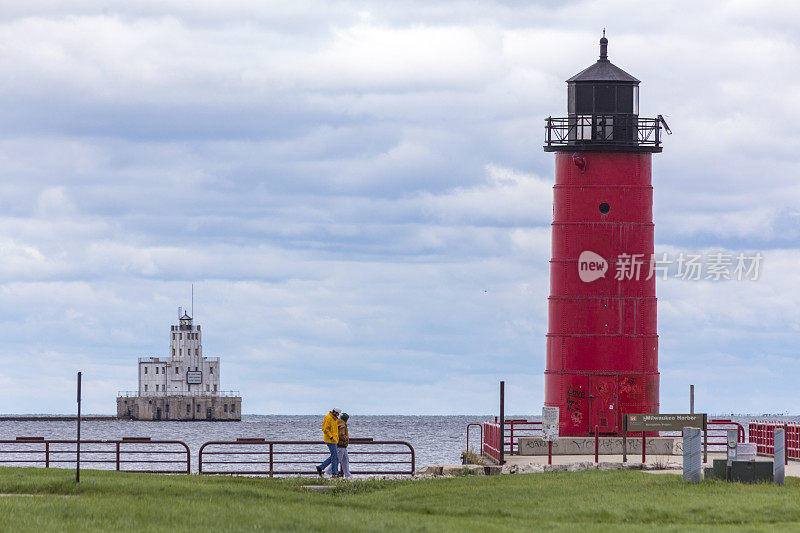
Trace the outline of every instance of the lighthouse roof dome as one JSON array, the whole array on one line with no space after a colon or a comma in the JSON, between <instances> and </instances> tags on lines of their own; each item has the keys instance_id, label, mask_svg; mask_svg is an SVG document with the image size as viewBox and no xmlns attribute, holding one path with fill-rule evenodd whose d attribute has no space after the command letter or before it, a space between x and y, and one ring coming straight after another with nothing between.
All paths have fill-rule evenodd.
<instances>
[{"instance_id":1,"label":"lighthouse roof dome","mask_svg":"<svg viewBox=\"0 0 800 533\"><path fill-rule=\"evenodd\" d=\"M637 84L641 81L636 78L615 65L608 60L607 51L607 46L608 40L605 36L605 31L600 41L600 56L596 63L590 66L568 79L566 83L587 82L616 82Z\"/></svg>"},{"instance_id":2,"label":"lighthouse roof dome","mask_svg":"<svg viewBox=\"0 0 800 533\"><path fill-rule=\"evenodd\" d=\"M605 81L622 82L638 84L641 81L629 74L609 61L603 62L599 59L596 63L588 67L579 73L567 80L567 83L582 82L590 82Z\"/></svg>"}]
</instances>

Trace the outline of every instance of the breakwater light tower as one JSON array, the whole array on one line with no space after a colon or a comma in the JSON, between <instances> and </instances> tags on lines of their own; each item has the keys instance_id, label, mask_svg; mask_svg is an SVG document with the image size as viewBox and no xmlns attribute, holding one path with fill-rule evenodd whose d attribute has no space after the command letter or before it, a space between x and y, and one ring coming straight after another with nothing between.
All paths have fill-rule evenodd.
<instances>
[{"instance_id":1,"label":"breakwater light tower","mask_svg":"<svg viewBox=\"0 0 800 533\"><path fill-rule=\"evenodd\" d=\"M656 327L656 292L652 265L654 249L653 190L651 183L651 154L661 152L661 126L670 133L663 118L639 118L639 80L608 61L608 41L603 32L599 61L567 80L568 117L546 119L544 151L555 152L555 174L545 386L545 405L560 407L560 435L585 436L594 434L621 435L623 413L658 413L659 404L658 339Z\"/></svg>"}]
</instances>

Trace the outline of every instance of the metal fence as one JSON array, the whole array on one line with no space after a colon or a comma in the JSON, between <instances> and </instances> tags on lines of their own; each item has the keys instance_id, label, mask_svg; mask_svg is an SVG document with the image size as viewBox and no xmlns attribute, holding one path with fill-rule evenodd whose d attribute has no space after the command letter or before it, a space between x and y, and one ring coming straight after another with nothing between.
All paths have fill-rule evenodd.
<instances>
[{"instance_id":1,"label":"metal fence","mask_svg":"<svg viewBox=\"0 0 800 533\"><path fill-rule=\"evenodd\" d=\"M737 430L737 442L742 443L746 442L746 436L744 427L740 423L726 419L709 419L707 422L707 433L703 437L703 441L708 447L709 451L724 451L727 446L727 434L728 430ZM671 432L667 431L663 431L659 433L660 436L681 437L682 433L678 431Z\"/></svg>"},{"instance_id":2,"label":"metal fence","mask_svg":"<svg viewBox=\"0 0 800 533\"><path fill-rule=\"evenodd\" d=\"M328 447L321 441L269 441L265 439L248 438L231 441L210 441L201 446L198 455L198 474L247 475L317 475L316 466L329 456ZM404 441L375 441L371 439L351 439L348 448L351 473L355 475L363 474L412 475L415 469L415 453L412 445Z\"/></svg>"},{"instance_id":3,"label":"metal fence","mask_svg":"<svg viewBox=\"0 0 800 533\"><path fill-rule=\"evenodd\" d=\"M758 454L769 455L774 455L774 430L781 428L785 429L786 449L786 458L792 458L796 459L800 458L800 426L776 421L757 421L749 423L749 436L750 442L756 443L756 450Z\"/></svg>"},{"instance_id":4,"label":"metal fence","mask_svg":"<svg viewBox=\"0 0 800 533\"><path fill-rule=\"evenodd\" d=\"M489 421L483 422L483 441L481 447L482 452L500 462L500 453L502 440L500 426L499 422L494 423Z\"/></svg>"},{"instance_id":5,"label":"metal fence","mask_svg":"<svg viewBox=\"0 0 800 533\"><path fill-rule=\"evenodd\" d=\"M542 437L542 421L530 421L522 419L506 419L502 439L505 454L513 455L519 452L519 437ZM706 438L708 447L712 451L717 451L724 448L727 444L727 430L732 429L737 430L737 442L746 442L745 428L740 423L727 419L712 419L707 422L708 429ZM500 435L499 422L497 418L482 423L482 439L480 448L482 452L498 460L500 456ZM680 432L660 432L660 436L669 436L676 437L680 436ZM471 427L478 424L470 422L467 426L467 446L469 450L469 432ZM797 426L798 434L798 454L800 454L800 426ZM787 440L790 433L787 429Z\"/></svg>"},{"instance_id":6,"label":"metal fence","mask_svg":"<svg viewBox=\"0 0 800 533\"><path fill-rule=\"evenodd\" d=\"M166 473L190 473L191 464L189 447L184 442L169 440L152 440L148 438L124 438L120 440L80 440L80 465L91 468L131 472ZM7 466L28 466L50 468L72 468L77 464L77 440L47 440L41 437L18 437L14 440L0 440L0 464Z\"/></svg>"}]
</instances>

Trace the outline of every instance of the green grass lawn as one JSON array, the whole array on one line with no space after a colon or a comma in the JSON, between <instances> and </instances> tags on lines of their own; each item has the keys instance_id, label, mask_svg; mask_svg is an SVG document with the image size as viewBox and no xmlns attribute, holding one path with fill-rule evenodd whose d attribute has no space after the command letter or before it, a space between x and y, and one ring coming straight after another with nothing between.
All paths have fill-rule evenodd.
<instances>
[{"instance_id":1,"label":"green grass lawn","mask_svg":"<svg viewBox=\"0 0 800 533\"><path fill-rule=\"evenodd\" d=\"M800 479L787 479L787 486L729 484L711 481L693 486L676 475L655 475L634 471L591 471L440 479L339 482L337 490L326 494L312 493L300 487L318 480L178 476L82 471L82 484L74 484L74 471L0 467L0 531L212 531L291 530L331 532L397 530L436 531L522 531L536 529L611 531L624 530L692 530L742 528L748 530L800 529Z\"/></svg>"}]
</instances>

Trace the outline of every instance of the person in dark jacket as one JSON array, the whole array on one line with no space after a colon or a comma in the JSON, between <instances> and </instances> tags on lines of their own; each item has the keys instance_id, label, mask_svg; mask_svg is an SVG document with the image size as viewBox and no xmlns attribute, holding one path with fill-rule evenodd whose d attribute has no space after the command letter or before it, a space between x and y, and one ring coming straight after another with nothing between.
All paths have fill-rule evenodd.
<instances>
[{"instance_id":1,"label":"person in dark jacket","mask_svg":"<svg viewBox=\"0 0 800 533\"><path fill-rule=\"evenodd\" d=\"M346 478L351 478L352 476L349 469L349 457L348 453L349 435L347 424L350 416L346 413L342 413L338 421L338 436L337 451L339 462L341 466L343 475Z\"/></svg>"}]
</instances>

